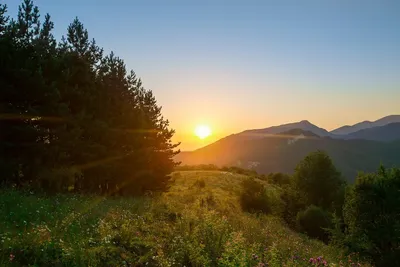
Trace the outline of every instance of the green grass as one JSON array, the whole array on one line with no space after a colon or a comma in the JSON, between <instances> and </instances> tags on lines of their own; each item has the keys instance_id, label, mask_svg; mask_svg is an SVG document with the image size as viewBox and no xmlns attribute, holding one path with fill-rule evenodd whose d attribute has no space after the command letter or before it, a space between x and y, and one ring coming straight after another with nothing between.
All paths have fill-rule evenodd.
<instances>
[{"instance_id":1,"label":"green grass","mask_svg":"<svg viewBox=\"0 0 400 267\"><path fill-rule=\"evenodd\" d=\"M0 266L268 266L304 266L316 266L309 263L309 259L321 256L326 260L329 266L355 266L356 259L345 256L341 250L310 239L289 229L277 218L264 215L254 215L242 212L239 202L241 182L246 176L216 171L180 171L173 174L174 183L168 192L161 195L144 198L104 198L96 196L59 195L48 197L14 191L0 192Z\"/></svg>"}]
</instances>

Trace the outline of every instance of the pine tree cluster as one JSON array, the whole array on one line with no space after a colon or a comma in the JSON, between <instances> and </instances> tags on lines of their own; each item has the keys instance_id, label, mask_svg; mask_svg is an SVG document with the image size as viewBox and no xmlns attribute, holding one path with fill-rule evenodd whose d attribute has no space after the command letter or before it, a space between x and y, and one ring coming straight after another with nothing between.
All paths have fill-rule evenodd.
<instances>
[{"instance_id":1,"label":"pine tree cluster","mask_svg":"<svg viewBox=\"0 0 400 267\"><path fill-rule=\"evenodd\" d=\"M58 43L52 34L53 24L48 13L41 23L38 9L31 0L24 0L20 6L17 19L10 19L7 15L7 7L0 3L0 165L1 171L0 182L2 186L32 187L49 192L58 192L71 191L83 193L116 194L140 194L154 190L163 190L167 187L170 173L175 165L173 158L179 151L171 141L174 131L169 128L169 122L162 115L161 110L151 90L144 89L141 80L132 72L127 71L124 61L112 53L106 56L94 40L89 39L88 32L77 18L69 25L66 36Z\"/></svg>"}]
</instances>

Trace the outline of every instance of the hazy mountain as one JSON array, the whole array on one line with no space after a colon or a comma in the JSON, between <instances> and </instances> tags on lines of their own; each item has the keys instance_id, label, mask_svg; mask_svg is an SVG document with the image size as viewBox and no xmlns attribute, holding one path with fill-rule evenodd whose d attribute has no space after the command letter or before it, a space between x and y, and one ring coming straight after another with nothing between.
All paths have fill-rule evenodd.
<instances>
[{"instance_id":1,"label":"hazy mountain","mask_svg":"<svg viewBox=\"0 0 400 267\"><path fill-rule=\"evenodd\" d=\"M239 165L246 168L250 165L255 166L255 170L261 173L279 172L292 173L297 163L309 153L318 150L324 150L331 156L335 164L338 168L348 180L353 181L358 171L375 171L381 162L387 166L400 166L400 141L392 142L381 142L366 140L351 140L335 139L328 137L319 137L314 134L300 129L295 130L291 130L274 135L270 134L262 138L249 138L242 133L229 136L200 149L190 152L183 152L177 155L176 159L184 164L215 164L220 166L227 165Z\"/></svg>"},{"instance_id":2,"label":"hazy mountain","mask_svg":"<svg viewBox=\"0 0 400 267\"><path fill-rule=\"evenodd\" d=\"M246 136L252 138L262 138L269 135L273 134L277 134L285 132L296 129L298 129L314 133L315 134L322 137L325 136L331 136L333 135L326 130L322 128L320 128L306 120L301 121L293 123L284 124L279 126L274 126L262 129L259 129L247 130L239 134L240 135Z\"/></svg>"},{"instance_id":3,"label":"hazy mountain","mask_svg":"<svg viewBox=\"0 0 400 267\"><path fill-rule=\"evenodd\" d=\"M296 128L298 129L292 129L285 132L280 133L279 135L293 137L303 136L306 137L312 137L319 138L320 136L310 131L308 131L300 129Z\"/></svg>"},{"instance_id":4,"label":"hazy mountain","mask_svg":"<svg viewBox=\"0 0 400 267\"><path fill-rule=\"evenodd\" d=\"M372 122L370 121L365 121L349 126L350 125L343 126L330 132L331 134L338 135L347 135L356 132L360 130L367 129L375 127L383 126L392 123L400 123L400 115L391 115L382 118L378 120Z\"/></svg>"},{"instance_id":5,"label":"hazy mountain","mask_svg":"<svg viewBox=\"0 0 400 267\"><path fill-rule=\"evenodd\" d=\"M365 129L360 130L356 132L349 134L345 136L345 139L363 139L367 140L384 141L392 141L400 139L400 123L392 123L382 126Z\"/></svg>"}]
</instances>

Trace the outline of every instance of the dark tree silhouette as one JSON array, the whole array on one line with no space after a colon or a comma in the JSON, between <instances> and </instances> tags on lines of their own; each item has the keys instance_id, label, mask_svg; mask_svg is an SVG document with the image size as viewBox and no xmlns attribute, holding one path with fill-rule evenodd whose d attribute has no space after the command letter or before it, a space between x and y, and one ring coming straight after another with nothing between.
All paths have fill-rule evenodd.
<instances>
[{"instance_id":1,"label":"dark tree silhouette","mask_svg":"<svg viewBox=\"0 0 400 267\"><path fill-rule=\"evenodd\" d=\"M169 122L163 117L152 91L145 89L133 71L127 71L123 60L112 54L104 56L103 51L89 35L83 24L76 17L68 27L66 36L58 44L52 34L53 24L48 13L41 24L39 11L31 0L24 0L20 7L16 21L8 19L6 6L0 3L0 98L1 116L0 165L2 173L1 181L3 185L31 186L51 192L72 191L111 194L136 194L151 190L162 190L167 187L169 174L175 165L173 158L179 151L171 141L174 131L169 128Z\"/></svg>"}]
</instances>

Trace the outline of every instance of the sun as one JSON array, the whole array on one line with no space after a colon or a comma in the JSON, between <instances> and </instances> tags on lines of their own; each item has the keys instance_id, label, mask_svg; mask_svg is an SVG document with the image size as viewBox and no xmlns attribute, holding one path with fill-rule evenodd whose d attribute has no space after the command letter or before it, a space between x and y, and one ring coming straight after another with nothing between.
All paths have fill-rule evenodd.
<instances>
[{"instance_id":1,"label":"sun","mask_svg":"<svg viewBox=\"0 0 400 267\"><path fill-rule=\"evenodd\" d=\"M195 135L201 139L204 139L211 135L212 132L210 127L206 125L198 125L195 129L194 131Z\"/></svg>"}]
</instances>

